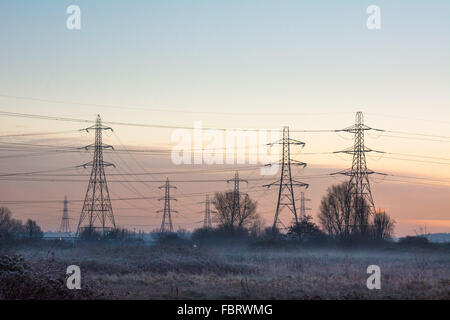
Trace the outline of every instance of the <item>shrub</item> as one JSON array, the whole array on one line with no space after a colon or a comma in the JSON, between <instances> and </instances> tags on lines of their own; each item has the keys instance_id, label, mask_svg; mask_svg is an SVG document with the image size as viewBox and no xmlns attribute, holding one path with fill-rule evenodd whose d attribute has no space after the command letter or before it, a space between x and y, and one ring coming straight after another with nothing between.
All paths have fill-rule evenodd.
<instances>
[{"instance_id":1,"label":"shrub","mask_svg":"<svg viewBox=\"0 0 450 320\"><path fill-rule=\"evenodd\" d=\"M94 299L100 297L94 294L93 288L85 283L82 290L69 290L65 285L66 280L64 272L61 270L53 269L48 266L31 266L25 263L24 259L18 255L7 256L7 254L0 257L0 300L4 300L27 299L31 300L36 299L42 300L79 299Z\"/></svg>"},{"instance_id":2,"label":"shrub","mask_svg":"<svg viewBox=\"0 0 450 320\"><path fill-rule=\"evenodd\" d=\"M325 233L320 230L318 226L314 223L311 216L307 215L297 223L295 223L289 227L288 236L302 242L315 242L324 240L326 238Z\"/></svg>"},{"instance_id":3,"label":"shrub","mask_svg":"<svg viewBox=\"0 0 450 320\"><path fill-rule=\"evenodd\" d=\"M429 244L429 240L425 237L417 236L407 236L399 239L399 244L411 246L424 246Z\"/></svg>"},{"instance_id":4,"label":"shrub","mask_svg":"<svg viewBox=\"0 0 450 320\"><path fill-rule=\"evenodd\" d=\"M166 233L157 233L156 232L155 237L157 244L168 245L179 245L186 244L187 240L180 238L178 234L176 233L172 233L168 232Z\"/></svg>"}]
</instances>

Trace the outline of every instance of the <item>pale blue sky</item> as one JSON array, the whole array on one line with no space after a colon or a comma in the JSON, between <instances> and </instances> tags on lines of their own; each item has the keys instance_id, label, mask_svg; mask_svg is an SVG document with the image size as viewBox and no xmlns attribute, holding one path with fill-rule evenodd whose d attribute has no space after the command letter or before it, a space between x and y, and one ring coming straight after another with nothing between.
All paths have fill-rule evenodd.
<instances>
[{"instance_id":1,"label":"pale blue sky","mask_svg":"<svg viewBox=\"0 0 450 320\"><path fill-rule=\"evenodd\" d=\"M425 104L432 104L437 115L448 115L449 55L450 5L447 1L181 1L24 1L0 1L0 39L2 46L0 53L0 86L4 94L98 103L203 110L256 111L331 112L338 110L353 111L360 106L372 111L402 114L411 112L422 118L428 113L420 109ZM66 9L69 4L78 4L82 11L82 31L70 31L65 28ZM365 11L369 4L378 4L382 11L382 30L369 32L365 25L367 15ZM76 114L68 105L58 110L50 105L43 110ZM267 126L258 122L255 126Z\"/></svg>"}]
</instances>

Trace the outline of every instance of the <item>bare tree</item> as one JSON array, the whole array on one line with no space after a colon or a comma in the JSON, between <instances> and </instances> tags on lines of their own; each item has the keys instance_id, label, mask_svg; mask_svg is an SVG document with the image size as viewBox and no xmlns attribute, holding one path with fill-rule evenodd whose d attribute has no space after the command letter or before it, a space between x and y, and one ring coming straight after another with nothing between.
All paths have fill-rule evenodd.
<instances>
[{"instance_id":1,"label":"bare tree","mask_svg":"<svg viewBox=\"0 0 450 320\"><path fill-rule=\"evenodd\" d=\"M8 229L7 228L8 226L12 215L10 210L6 207L0 207L0 230Z\"/></svg>"},{"instance_id":2,"label":"bare tree","mask_svg":"<svg viewBox=\"0 0 450 320\"><path fill-rule=\"evenodd\" d=\"M395 221L384 211L378 211L374 214L373 218L372 229L374 238L377 239L389 239L392 237L394 229Z\"/></svg>"},{"instance_id":3,"label":"bare tree","mask_svg":"<svg viewBox=\"0 0 450 320\"><path fill-rule=\"evenodd\" d=\"M327 190L327 194L322 199L320 207L319 220L322 227L328 234L336 236L344 240L349 239L352 235L357 235L365 237L369 237L369 227L370 209L365 199L361 198L355 200L355 194L352 185L348 182L343 182L343 183L329 187ZM355 210L355 204L357 204L357 208Z\"/></svg>"},{"instance_id":4,"label":"bare tree","mask_svg":"<svg viewBox=\"0 0 450 320\"><path fill-rule=\"evenodd\" d=\"M41 229L34 220L28 219L25 224L24 227L25 227L25 231L29 238L41 238L43 235L43 233Z\"/></svg>"},{"instance_id":5,"label":"bare tree","mask_svg":"<svg viewBox=\"0 0 450 320\"><path fill-rule=\"evenodd\" d=\"M239 204L240 210L234 209L234 193L230 191L228 192L220 193L216 193L215 196L214 204L217 211L216 216L216 220L220 227L231 231L236 230L240 230L251 227L254 223L259 223L259 216L256 212L257 202L253 201L247 196L240 195Z\"/></svg>"},{"instance_id":6,"label":"bare tree","mask_svg":"<svg viewBox=\"0 0 450 320\"><path fill-rule=\"evenodd\" d=\"M301 241L308 240L317 240L323 238L324 234L322 230L320 230L318 226L313 222L313 217L310 215L306 215L297 223L294 222L289 228L288 234L296 238Z\"/></svg>"},{"instance_id":7,"label":"bare tree","mask_svg":"<svg viewBox=\"0 0 450 320\"><path fill-rule=\"evenodd\" d=\"M11 211L5 207L0 207L0 239L8 239L21 238L27 235L31 238L39 238L43 236L43 232L36 222L30 219L23 225L22 220L14 219L13 220Z\"/></svg>"},{"instance_id":8,"label":"bare tree","mask_svg":"<svg viewBox=\"0 0 450 320\"><path fill-rule=\"evenodd\" d=\"M1 207L0 210L0 238L9 238L11 237L13 232L19 231L22 227L22 225L20 221L13 219L12 218L12 214L8 207Z\"/></svg>"},{"instance_id":9,"label":"bare tree","mask_svg":"<svg viewBox=\"0 0 450 320\"><path fill-rule=\"evenodd\" d=\"M327 193L321 200L319 216L318 217L323 229L330 235L338 236L343 239L347 239L350 235L352 230L351 221L352 223L352 195L351 190L352 186L348 181L341 184L332 186L327 189Z\"/></svg>"}]
</instances>

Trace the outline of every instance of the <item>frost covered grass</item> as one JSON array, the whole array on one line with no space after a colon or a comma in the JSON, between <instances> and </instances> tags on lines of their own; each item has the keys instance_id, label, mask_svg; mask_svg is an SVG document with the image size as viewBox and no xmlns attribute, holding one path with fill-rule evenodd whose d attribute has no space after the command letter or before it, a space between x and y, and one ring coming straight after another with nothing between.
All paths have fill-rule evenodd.
<instances>
[{"instance_id":1,"label":"frost covered grass","mask_svg":"<svg viewBox=\"0 0 450 320\"><path fill-rule=\"evenodd\" d=\"M291 247L287 248L256 248L229 246L182 246L106 245L95 244L91 246L22 248L15 250L32 269L64 273L68 265L79 265L82 273L82 285L89 286L89 295L85 298L97 297L115 299L450 299L450 252L448 247L434 248L399 248L385 247L360 249ZM381 290L370 290L366 288L367 267L374 264L381 267ZM27 298L19 294L19 298Z\"/></svg>"}]
</instances>

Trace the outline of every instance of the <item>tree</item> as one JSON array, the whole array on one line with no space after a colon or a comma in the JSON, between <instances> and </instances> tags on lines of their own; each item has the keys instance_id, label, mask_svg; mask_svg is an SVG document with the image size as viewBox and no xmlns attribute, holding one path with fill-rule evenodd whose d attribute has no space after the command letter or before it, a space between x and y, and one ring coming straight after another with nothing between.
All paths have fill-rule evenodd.
<instances>
[{"instance_id":1,"label":"tree","mask_svg":"<svg viewBox=\"0 0 450 320\"><path fill-rule=\"evenodd\" d=\"M390 239L392 236L394 229L395 221L384 211L377 211L374 215L371 230L372 228L373 237L380 240L383 239Z\"/></svg>"},{"instance_id":2,"label":"tree","mask_svg":"<svg viewBox=\"0 0 450 320\"><path fill-rule=\"evenodd\" d=\"M18 238L22 237L24 232L25 232L24 227L21 221L16 219L13 219L11 211L6 207L0 207L0 239L7 239Z\"/></svg>"},{"instance_id":3,"label":"tree","mask_svg":"<svg viewBox=\"0 0 450 320\"><path fill-rule=\"evenodd\" d=\"M11 216L12 216L11 212L8 208L4 207L0 207L0 239L5 238L7 238L9 234L10 225L11 221Z\"/></svg>"},{"instance_id":4,"label":"tree","mask_svg":"<svg viewBox=\"0 0 450 320\"><path fill-rule=\"evenodd\" d=\"M9 226L9 224L11 220L12 215L10 210L6 207L0 207L0 230L7 230Z\"/></svg>"},{"instance_id":5,"label":"tree","mask_svg":"<svg viewBox=\"0 0 450 320\"><path fill-rule=\"evenodd\" d=\"M29 219L24 225L21 220L13 219L11 211L5 207L0 207L0 239L5 239L9 240L21 238L27 236L31 238L39 238L43 236L43 233L41 229L35 221Z\"/></svg>"},{"instance_id":6,"label":"tree","mask_svg":"<svg viewBox=\"0 0 450 320\"><path fill-rule=\"evenodd\" d=\"M327 194L322 198L320 207L319 220L322 227L329 235L336 236L343 240L348 240L352 235L368 236L368 229L370 210L366 200L363 198L355 199L355 196L352 185L348 182L343 182L343 183L329 187L327 190ZM355 214L355 203L358 203L358 214Z\"/></svg>"},{"instance_id":7,"label":"tree","mask_svg":"<svg viewBox=\"0 0 450 320\"><path fill-rule=\"evenodd\" d=\"M41 229L34 220L28 219L25 224L25 231L29 238L42 238L43 234L42 230Z\"/></svg>"},{"instance_id":8,"label":"tree","mask_svg":"<svg viewBox=\"0 0 450 320\"><path fill-rule=\"evenodd\" d=\"M242 230L251 227L254 223L259 224L260 222L259 216L256 212L257 202L251 200L249 196L240 195L239 200L240 210L234 210L234 193L230 191L229 192L217 193L215 195L214 204L217 212L215 216L219 226L229 231Z\"/></svg>"},{"instance_id":9,"label":"tree","mask_svg":"<svg viewBox=\"0 0 450 320\"><path fill-rule=\"evenodd\" d=\"M289 228L288 234L295 237L301 241L310 240L317 240L323 238L324 234L314 222L312 216L307 215L296 223L295 221L293 225L292 224Z\"/></svg>"},{"instance_id":10,"label":"tree","mask_svg":"<svg viewBox=\"0 0 450 320\"><path fill-rule=\"evenodd\" d=\"M318 215L319 221L325 231L330 235L337 236L343 239L349 238L351 231L351 204L352 200L351 191L351 183L345 182L341 184L332 186L327 189L327 193L321 200L319 216Z\"/></svg>"}]
</instances>

